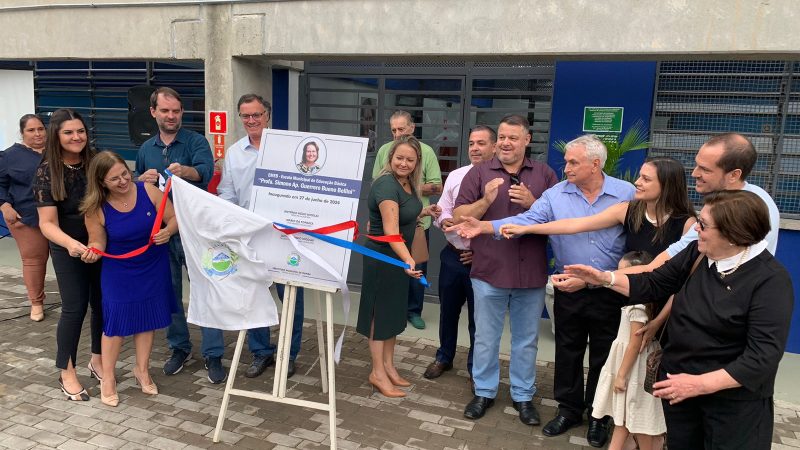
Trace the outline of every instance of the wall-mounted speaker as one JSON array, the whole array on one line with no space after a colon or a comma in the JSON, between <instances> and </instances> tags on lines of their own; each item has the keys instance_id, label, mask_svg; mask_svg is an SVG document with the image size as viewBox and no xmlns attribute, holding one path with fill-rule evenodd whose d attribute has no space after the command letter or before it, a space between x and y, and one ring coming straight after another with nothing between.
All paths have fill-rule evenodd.
<instances>
[{"instance_id":1,"label":"wall-mounted speaker","mask_svg":"<svg viewBox=\"0 0 800 450\"><path fill-rule=\"evenodd\" d=\"M128 90L128 114L129 136L131 141L136 145L140 145L158 133L158 127L156 122L150 113L150 97L152 93L156 88L149 85L140 85L132 87Z\"/></svg>"}]
</instances>

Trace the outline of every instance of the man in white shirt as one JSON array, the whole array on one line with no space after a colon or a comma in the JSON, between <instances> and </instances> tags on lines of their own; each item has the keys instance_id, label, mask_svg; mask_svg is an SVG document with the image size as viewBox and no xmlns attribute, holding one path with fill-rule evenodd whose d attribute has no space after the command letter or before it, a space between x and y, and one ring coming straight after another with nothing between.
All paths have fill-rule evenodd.
<instances>
[{"instance_id":1,"label":"man in white shirt","mask_svg":"<svg viewBox=\"0 0 800 450\"><path fill-rule=\"evenodd\" d=\"M470 347L467 364L471 383L473 347L475 330L474 317L474 297L470 277L470 267L472 260L472 252L469 248L469 240L462 238L455 232L446 232L447 245L441 250L440 259L441 263L439 281L440 315L439 334L440 344L435 360L426 369L423 376L429 379L439 378L443 372L451 369L457 343L458 327L461 311L465 302L468 306L468 327L470 338ZM478 125L471 130L469 137L469 157L471 164L455 170L448 175L438 206L443 210L434 223L440 229L453 225L452 214L461 183L464 177L475 164L492 159L495 152L496 132L488 126Z\"/></svg>"},{"instance_id":2,"label":"man in white shirt","mask_svg":"<svg viewBox=\"0 0 800 450\"><path fill-rule=\"evenodd\" d=\"M217 189L219 197L247 209L249 205L255 170L260 148L263 130L267 128L271 117L272 105L257 94L245 94L238 100L238 114L244 126L247 135L235 143L227 150L224 161L221 181ZM274 364L275 346L270 343L270 333L268 328L248 329L248 347L253 354L253 361L245 373L245 377L256 377L263 373L266 368ZM300 287L297 292L295 314L293 321L288 378L295 374L295 360L300 350L304 312L304 291ZM276 283L278 293L282 298L284 286ZM217 330L221 335L217 341L222 342L221 331Z\"/></svg>"}]
</instances>

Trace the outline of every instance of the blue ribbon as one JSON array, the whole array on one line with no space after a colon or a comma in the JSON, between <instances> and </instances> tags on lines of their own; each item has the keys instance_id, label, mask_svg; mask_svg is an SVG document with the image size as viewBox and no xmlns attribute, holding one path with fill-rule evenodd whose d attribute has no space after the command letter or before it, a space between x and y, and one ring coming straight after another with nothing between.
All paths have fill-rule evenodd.
<instances>
[{"instance_id":1,"label":"blue ribbon","mask_svg":"<svg viewBox=\"0 0 800 450\"><path fill-rule=\"evenodd\" d=\"M304 233L334 245L348 249L380 261L405 269L411 269L410 265L404 262L350 241L308 231L302 231ZM429 283L423 274L418 280L424 287L429 287ZM287 229L297 229L294 227L274 222L275 225Z\"/></svg>"}]
</instances>

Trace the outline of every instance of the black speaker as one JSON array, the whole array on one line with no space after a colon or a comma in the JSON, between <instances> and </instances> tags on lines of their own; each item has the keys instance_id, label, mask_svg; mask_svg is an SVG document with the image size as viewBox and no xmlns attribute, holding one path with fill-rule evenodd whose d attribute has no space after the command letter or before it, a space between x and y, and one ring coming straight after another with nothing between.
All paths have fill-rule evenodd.
<instances>
[{"instance_id":1,"label":"black speaker","mask_svg":"<svg viewBox=\"0 0 800 450\"><path fill-rule=\"evenodd\" d=\"M157 88L149 85L141 85L132 87L128 91L128 114L129 136L131 141L137 146L142 144L147 140L155 135L158 131L157 123L150 113L150 97L152 93Z\"/></svg>"}]
</instances>

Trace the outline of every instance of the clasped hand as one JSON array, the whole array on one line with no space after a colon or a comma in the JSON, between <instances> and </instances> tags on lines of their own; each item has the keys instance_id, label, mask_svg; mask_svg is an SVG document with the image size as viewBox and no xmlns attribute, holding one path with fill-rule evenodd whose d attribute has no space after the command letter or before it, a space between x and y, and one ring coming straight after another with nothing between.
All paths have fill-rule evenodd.
<instances>
[{"instance_id":1,"label":"clasped hand","mask_svg":"<svg viewBox=\"0 0 800 450\"><path fill-rule=\"evenodd\" d=\"M436 204L432 204L427 207L422 209L418 217L421 218L427 216L429 216L435 219L441 215L442 209Z\"/></svg>"}]
</instances>

